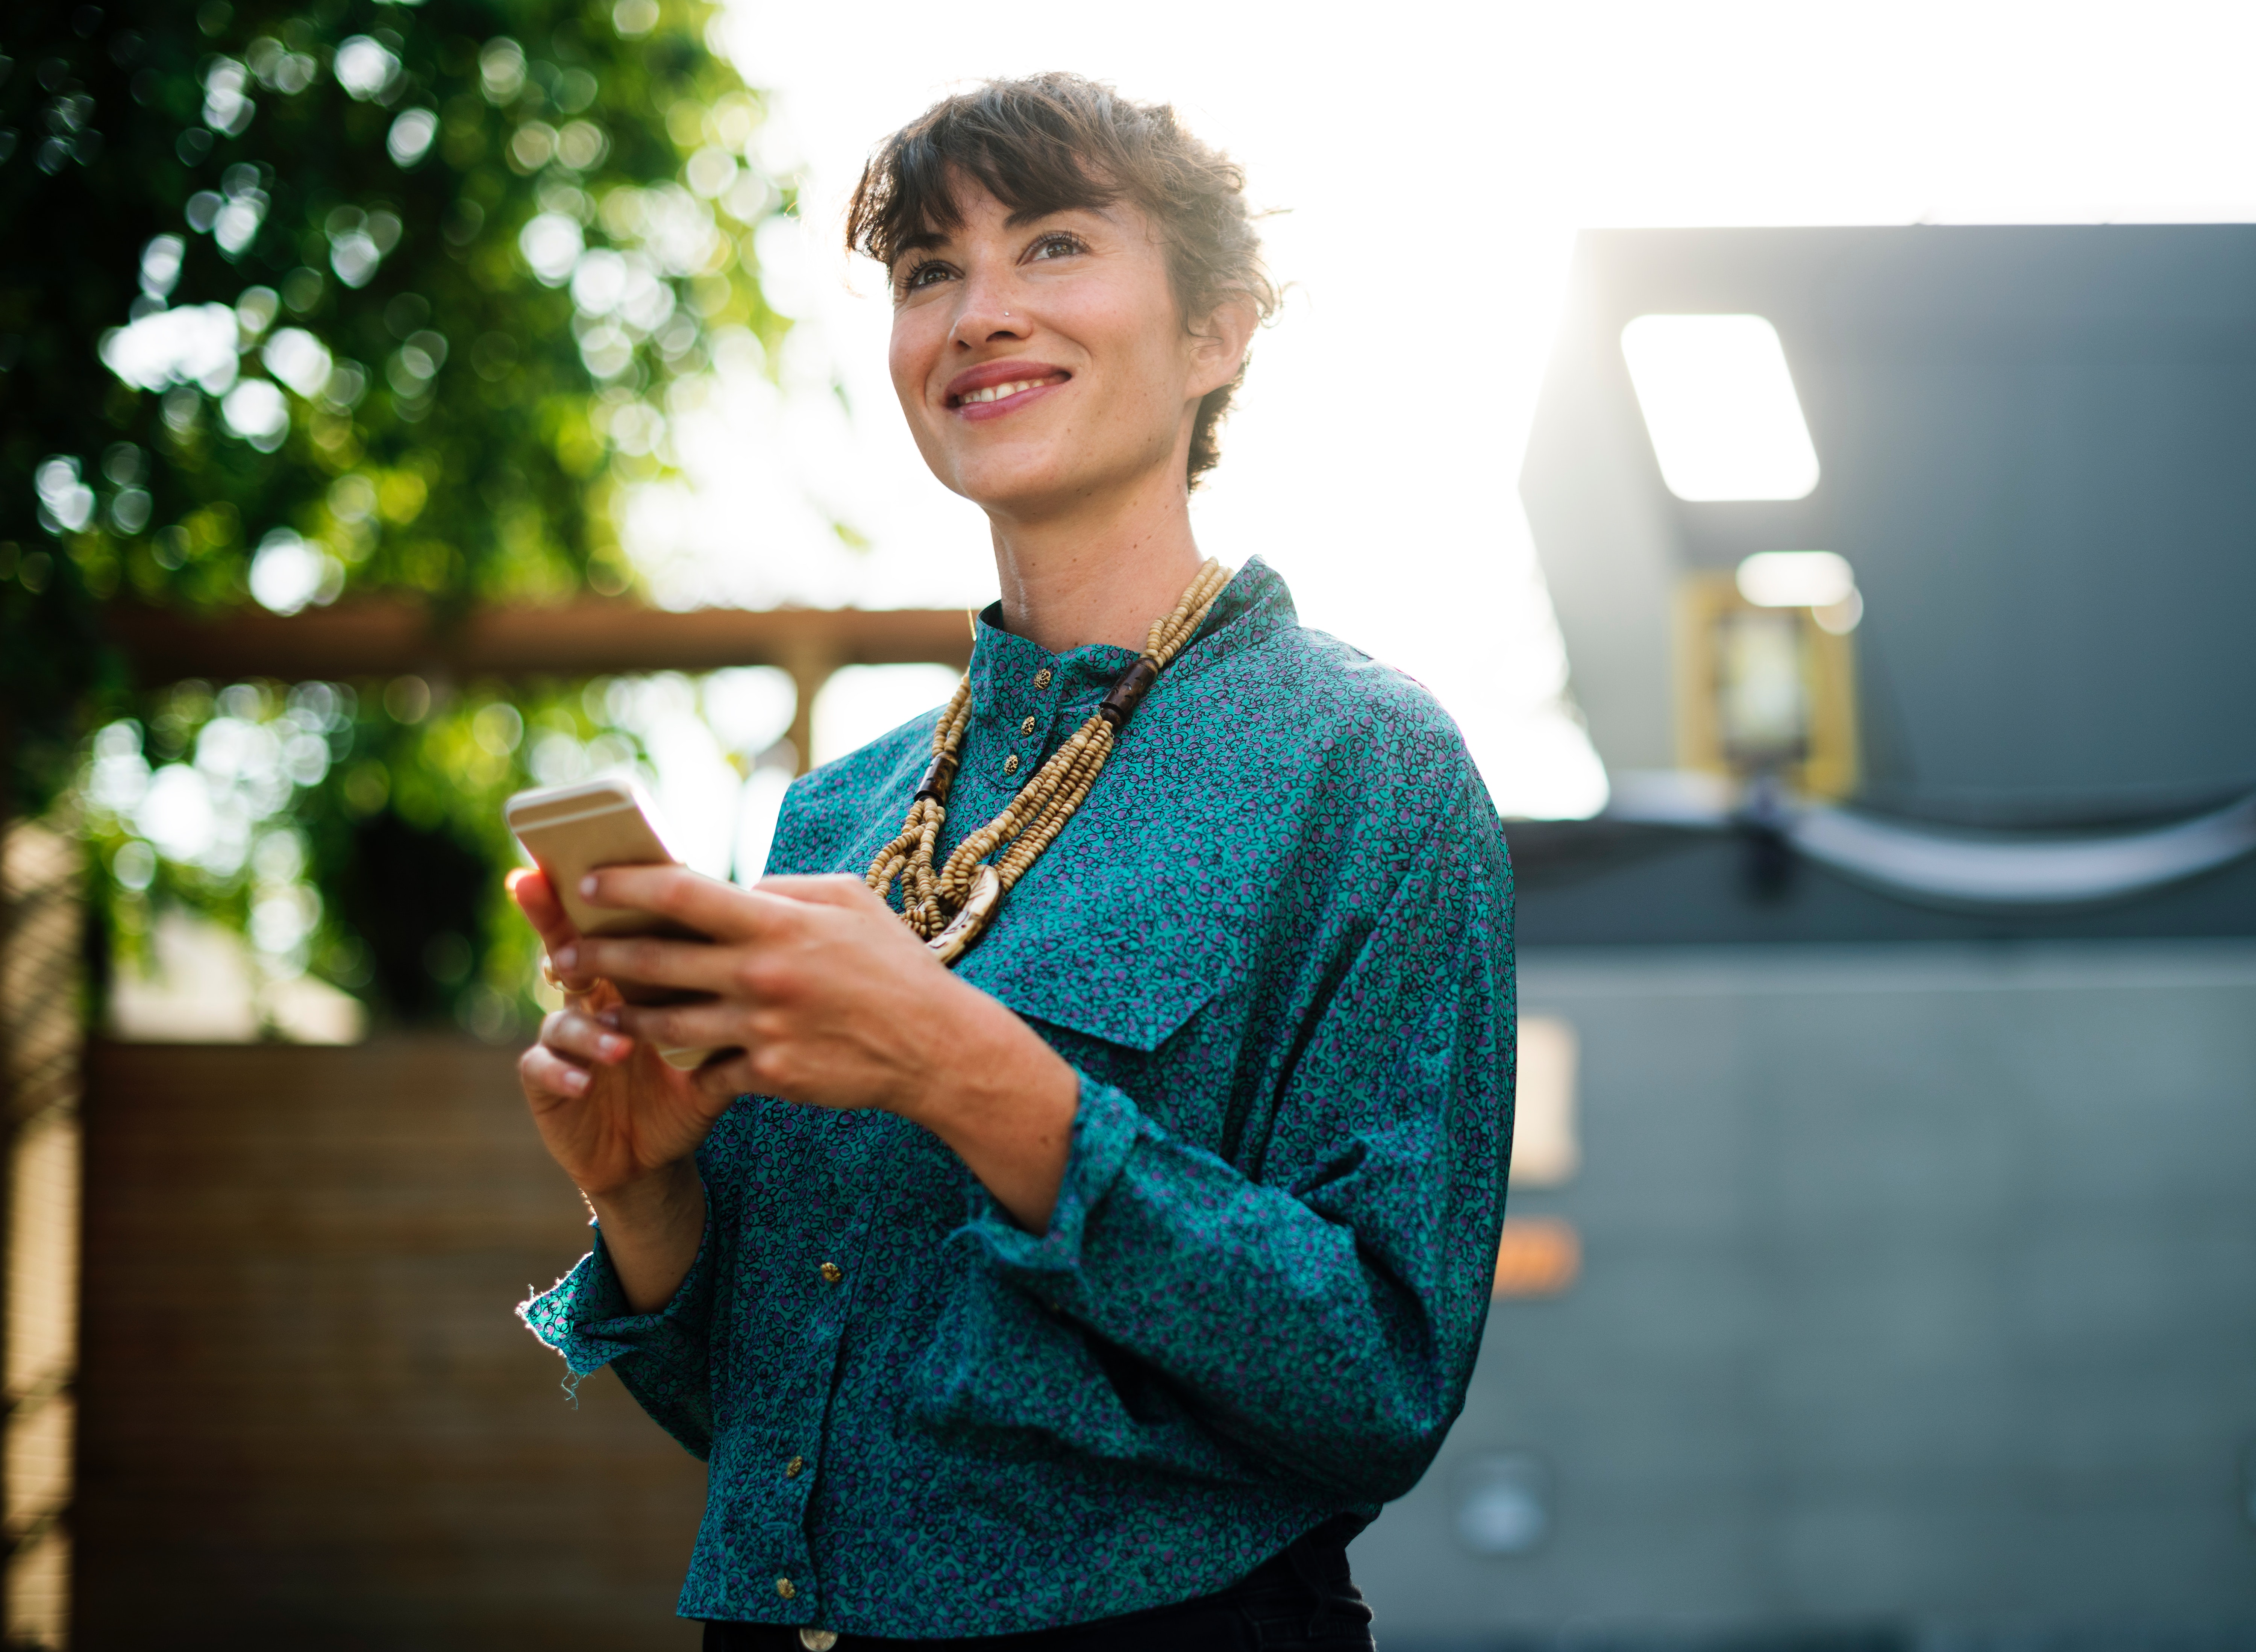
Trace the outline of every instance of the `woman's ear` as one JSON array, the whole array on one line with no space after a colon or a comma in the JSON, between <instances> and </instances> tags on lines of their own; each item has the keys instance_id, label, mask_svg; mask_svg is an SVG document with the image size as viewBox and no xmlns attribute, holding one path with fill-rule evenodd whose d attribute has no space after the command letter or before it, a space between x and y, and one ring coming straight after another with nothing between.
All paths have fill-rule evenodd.
<instances>
[{"instance_id":1,"label":"woman's ear","mask_svg":"<svg viewBox=\"0 0 2256 1652\"><path fill-rule=\"evenodd\" d=\"M1259 317L1257 305L1250 294L1230 293L1223 298L1208 315L1191 328L1192 376L1188 389L1193 400L1230 384L1239 373Z\"/></svg>"}]
</instances>

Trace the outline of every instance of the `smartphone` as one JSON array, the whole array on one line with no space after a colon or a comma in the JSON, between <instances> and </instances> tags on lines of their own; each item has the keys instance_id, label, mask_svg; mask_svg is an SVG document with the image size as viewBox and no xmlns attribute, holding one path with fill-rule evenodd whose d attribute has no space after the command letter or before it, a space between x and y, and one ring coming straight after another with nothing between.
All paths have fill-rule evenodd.
<instances>
[{"instance_id":1,"label":"smartphone","mask_svg":"<svg viewBox=\"0 0 2256 1652\"><path fill-rule=\"evenodd\" d=\"M548 880L572 922L584 935L603 937L651 935L702 941L709 938L658 914L628 908L591 907L580 893L580 884L590 872L615 865L680 865L667 845L648 795L632 778L615 776L520 792L506 801L504 815L510 829ZM678 1002L691 996L670 990L620 986L623 996L641 1006ZM715 1053L711 1049L660 1048L660 1057L677 1069L694 1069Z\"/></svg>"}]
</instances>

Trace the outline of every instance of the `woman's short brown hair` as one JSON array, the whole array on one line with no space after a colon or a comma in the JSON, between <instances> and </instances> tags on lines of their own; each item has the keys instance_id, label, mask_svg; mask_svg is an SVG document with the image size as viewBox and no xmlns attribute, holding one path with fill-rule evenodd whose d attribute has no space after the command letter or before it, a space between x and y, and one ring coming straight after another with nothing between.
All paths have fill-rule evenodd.
<instances>
[{"instance_id":1,"label":"woman's short brown hair","mask_svg":"<svg viewBox=\"0 0 2256 1652\"><path fill-rule=\"evenodd\" d=\"M849 208L847 245L891 268L911 238L932 229L955 229L962 220L954 190L961 178L973 180L1016 214L1104 207L1124 198L1140 208L1163 238L1172 286L1186 323L1211 314L1216 305L1237 293L1251 299L1263 321L1273 315L1279 297L1263 265L1240 167L1181 127L1170 105L1134 103L1101 84L1074 74L1056 73L994 81L943 100L885 140L865 166ZM1217 428L1244 375L1243 366L1230 382L1202 398L1195 421L1185 480L1191 487L1218 462Z\"/></svg>"}]
</instances>

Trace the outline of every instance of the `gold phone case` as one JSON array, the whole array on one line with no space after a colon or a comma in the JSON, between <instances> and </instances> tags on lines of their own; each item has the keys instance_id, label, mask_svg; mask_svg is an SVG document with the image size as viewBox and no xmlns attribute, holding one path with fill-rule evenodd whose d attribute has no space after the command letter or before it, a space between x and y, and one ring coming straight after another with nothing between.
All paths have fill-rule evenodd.
<instances>
[{"instance_id":1,"label":"gold phone case","mask_svg":"<svg viewBox=\"0 0 2256 1652\"><path fill-rule=\"evenodd\" d=\"M590 872L610 865L680 864L656 826L656 811L641 787L631 778L615 776L521 792L510 798L504 808L506 823L555 890L568 916L582 934L599 936L656 935L705 939L680 924L651 913L589 906L579 893L579 884ZM661 1048L660 1056L676 1069L693 1070L715 1053L710 1049Z\"/></svg>"}]
</instances>

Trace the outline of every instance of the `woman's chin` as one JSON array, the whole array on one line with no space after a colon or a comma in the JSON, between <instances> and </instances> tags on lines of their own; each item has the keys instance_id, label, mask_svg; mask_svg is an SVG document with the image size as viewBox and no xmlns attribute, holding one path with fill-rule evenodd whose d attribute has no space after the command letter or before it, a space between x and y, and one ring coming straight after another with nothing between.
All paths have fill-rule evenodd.
<instances>
[{"instance_id":1,"label":"woman's chin","mask_svg":"<svg viewBox=\"0 0 2256 1652\"><path fill-rule=\"evenodd\" d=\"M959 468L954 490L992 515L1012 518L1050 515L1068 502L1088 499L1098 478L1080 474L1083 468L1043 457L1007 463L993 462L991 455L989 462Z\"/></svg>"},{"instance_id":2,"label":"woman's chin","mask_svg":"<svg viewBox=\"0 0 2256 1652\"><path fill-rule=\"evenodd\" d=\"M1179 474L1181 460L1167 447L1108 455L1090 453L1084 444L1031 443L968 455L952 469L951 489L999 519L1047 519L1083 512L1103 518L1120 498L1163 483L1171 463Z\"/></svg>"}]
</instances>

